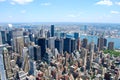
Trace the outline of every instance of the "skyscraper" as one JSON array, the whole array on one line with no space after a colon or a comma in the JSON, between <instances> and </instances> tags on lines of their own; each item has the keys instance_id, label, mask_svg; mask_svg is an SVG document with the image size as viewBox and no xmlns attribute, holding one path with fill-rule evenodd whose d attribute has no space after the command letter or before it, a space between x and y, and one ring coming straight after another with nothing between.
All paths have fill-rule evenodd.
<instances>
[{"instance_id":1,"label":"skyscraper","mask_svg":"<svg viewBox=\"0 0 120 80\"><path fill-rule=\"evenodd\" d=\"M71 53L71 38L65 38L64 41L64 47L63 51L65 52L66 51L69 53Z\"/></svg>"},{"instance_id":2,"label":"skyscraper","mask_svg":"<svg viewBox=\"0 0 120 80\"><path fill-rule=\"evenodd\" d=\"M63 53L63 40L61 39L56 39L55 42L55 49L56 47L59 53Z\"/></svg>"},{"instance_id":3,"label":"skyscraper","mask_svg":"<svg viewBox=\"0 0 120 80\"><path fill-rule=\"evenodd\" d=\"M109 42L108 45L108 50L114 50L114 42Z\"/></svg>"},{"instance_id":4,"label":"skyscraper","mask_svg":"<svg viewBox=\"0 0 120 80\"><path fill-rule=\"evenodd\" d=\"M41 60L41 47L37 45L34 45L34 60L37 60L35 61L40 60Z\"/></svg>"},{"instance_id":5,"label":"skyscraper","mask_svg":"<svg viewBox=\"0 0 120 80\"><path fill-rule=\"evenodd\" d=\"M1 31L2 41L3 44L5 44L7 40L6 33L6 31Z\"/></svg>"},{"instance_id":6,"label":"skyscraper","mask_svg":"<svg viewBox=\"0 0 120 80\"><path fill-rule=\"evenodd\" d=\"M41 48L41 58L43 58L45 53L46 53L46 38L39 38L38 40L38 44Z\"/></svg>"},{"instance_id":7,"label":"skyscraper","mask_svg":"<svg viewBox=\"0 0 120 80\"><path fill-rule=\"evenodd\" d=\"M1 31L0 34L0 46L2 44L2 40Z\"/></svg>"},{"instance_id":8,"label":"skyscraper","mask_svg":"<svg viewBox=\"0 0 120 80\"><path fill-rule=\"evenodd\" d=\"M94 42L91 42L90 45L90 69L92 66L93 59L94 49Z\"/></svg>"},{"instance_id":9,"label":"skyscraper","mask_svg":"<svg viewBox=\"0 0 120 80\"><path fill-rule=\"evenodd\" d=\"M77 39L79 38L79 33L75 32L77 33L74 33L74 38Z\"/></svg>"},{"instance_id":10,"label":"skyscraper","mask_svg":"<svg viewBox=\"0 0 120 80\"><path fill-rule=\"evenodd\" d=\"M54 25L51 25L51 37L54 37Z\"/></svg>"},{"instance_id":11,"label":"skyscraper","mask_svg":"<svg viewBox=\"0 0 120 80\"><path fill-rule=\"evenodd\" d=\"M84 38L82 43L82 47L85 48L87 48L88 44L88 39L86 38Z\"/></svg>"},{"instance_id":12,"label":"skyscraper","mask_svg":"<svg viewBox=\"0 0 120 80\"><path fill-rule=\"evenodd\" d=\"M8 53L8 51L4 46L3 51L3 57L4 61L3 59L4 63L4 67L6 72L6 76L8 80L10 79L11 80L13 79L13 74L11 70L10 61L10 57Z\"/></svg>"},{"instance_id":13,"label":"skyscraper","mask_svg":"<svg viewBox=\"0 0 120 80\"><path fill-rule=\"evenodd\" d=\"M73 39L71 39L71 51L72 53L75 49L76 51L76 41L73 37Z\"/></svg>"},{"instance_id":14,"label":"skyscraper","mask_svg":"<svg viewBox=\"0 0 120 80\"><path fill-rule=\"evenodd\" d=\"M48 40L48 48L52 50L55 48L55 38L53 37L49 37Z\"/></svg>"},{"instance_id":15,"label":"skyscraper","mask_svg":"<svg viewBox=\"0 0 120 80\"><path fill-rule=\"evenodd\" d=\"M77 43L77 50L80 50L81 44L80 38L78 38Z\"/></svg>"},{"instance_id":16,"label":"skyscraper","mask_svg":"<svg viewBox=\"0 0 120 80\"><path fill-rule=\"evenodd\" d=\"M23 37L16 37L14 43L14 47L15 51L21 55L22 54L22 50L24 47L24 42Z\"/></svg>"},{"instance_id":17,"label":"skyscraper","mask_svg":"<svg viewBox=\"0 0 120 80\"><path fill-rule=\"evenodd\" d=\"M107 39L106 39L102 37L98 38L97 48L98 46L99 50L103 50L107 43Z\"/></svg>"}]
</instances>

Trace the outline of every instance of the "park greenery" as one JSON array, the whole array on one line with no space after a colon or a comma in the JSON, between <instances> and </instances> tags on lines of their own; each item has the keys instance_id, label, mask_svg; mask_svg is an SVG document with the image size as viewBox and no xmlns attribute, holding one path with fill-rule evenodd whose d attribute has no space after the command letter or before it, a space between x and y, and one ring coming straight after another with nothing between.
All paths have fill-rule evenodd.
<instances>
[{"instance_id":1,"label":"park greenery","mask_svg":"<svg viewBox=\"0 0 120 80\"><path fill-rule=\"evenodd\" d=\"M120 52L113 50L104 50L105 55L106 54L110 54L112 57L112 55L116 57L120 56Z\"/></svg>"}]
</instances>

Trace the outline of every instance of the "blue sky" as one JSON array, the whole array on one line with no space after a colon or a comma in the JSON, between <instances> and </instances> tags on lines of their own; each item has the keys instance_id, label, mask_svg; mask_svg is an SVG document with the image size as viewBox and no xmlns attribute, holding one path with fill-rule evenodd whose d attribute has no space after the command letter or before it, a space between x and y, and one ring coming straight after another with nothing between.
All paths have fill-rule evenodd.
<instances>
[{"instance_id":1,"label":"blue sky","mask_svg":"<svg viewBox=\"0 0 120 80\"><path fill-rule=\"evenodd\" d=\"M120 0L0 0L0 22L96 22L113 23L120 23Z\"/></svg>"}]
</instances>

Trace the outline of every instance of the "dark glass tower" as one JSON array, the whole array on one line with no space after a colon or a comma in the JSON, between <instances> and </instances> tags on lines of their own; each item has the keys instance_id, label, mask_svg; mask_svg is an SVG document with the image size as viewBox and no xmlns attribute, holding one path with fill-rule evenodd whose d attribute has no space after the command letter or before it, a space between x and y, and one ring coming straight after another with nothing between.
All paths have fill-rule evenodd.
<instances>
[{"instance_id":1,"label":"dark glass tower","mask_svg":"<svg viewBox=\"0 0 120 80\"><path fill-rule=\"evenodd\" d=\"M82 46L83 48L87 48L88 41L85 37L83 40Z\"/></svg>"},{"instance_id":2,"label":"dark glass tower","mask_svg":"<svg viewBox=\"0 0 120 80\"><path fill-rule=\"evenodd\" d=\"M76 40L75 39L71 39L71 51L72 53L75 49L76 51Z\"/></svg>"},{"instance_id":3,"label":"dark glass tower","mask_svg":"<svg viewBox=\"0 0 120 80\"><path fill-rule=\"evenodd\" d=\"M56 47L59 53L63 53L63 40L61 39L56 39L55 42L55 49Z\"/></svg>"},{"instance_id":4,"label":"dark glass tower","mask_svg":"<svg viewBox=\"0 0 120 80\"><path fill-rule=\"evenodd\" d=\"M38 40L38 44L41 48L41 58L43 58L45 53L46 53L46 39L44 38L39 38Z\"/></svg>"},{"instance_id":5,"label":"dark glass tower","mask_svg":"<svg viewBox=\"0 0 120 80\"><path fill-rule=\"evenodd\" d=\"M51 37L54 37L54 25L51 25Z\"/></svg>"},{"instance_id":6,"label":"dark glass tower","mask_svg":"<svg viewBox=\"0 0 120 80\"><path fill-rule=\"evenodd\" d=\"M64 41L64 47L63 51L65 52L66 51L69 53L71 53L71 38L65 38Z\"/></svg>"},{"instance_id":7,"label":"dark glass tower","mask_svg":"<svg viewBox=\"0 0 120 80\"><path fill-rule=\"evenodd\" d=\"M107 39L106 39L102 37L98 38L97 48L98 46L99 50L103 50L104 48L107 44Z\"/></svg>"}]
</instances>

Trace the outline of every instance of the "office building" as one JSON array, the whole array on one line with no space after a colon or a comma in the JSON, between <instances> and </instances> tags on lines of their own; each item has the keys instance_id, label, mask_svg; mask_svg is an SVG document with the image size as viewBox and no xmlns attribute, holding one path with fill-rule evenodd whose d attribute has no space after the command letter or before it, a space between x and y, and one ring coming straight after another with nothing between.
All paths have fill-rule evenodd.
<instances>
[{"instance_id":1,"label":"office building","mask_svg":"<svg viewBox=\"0 0 120 80\"><path fill-rule=\"evenodd\" d=\"M27 47L30 45L30 40L29 36L24 36L24 46Z\"/></svg>"},{"instance_id":2,"label":"office building","mask_svg":"<svg viewBox=\"0 0 120 80\"><path fill-rule=\"evenodd\" d=\"M97 48L98 46L99 50L103 50L107 43L107 39L106 39L102 37L98 38Z\"/></svg>"},{"instance_id":3,"label":"office building","mask_svg":"<svg viewBox=\"0 0 120 80\"><path fill-rule=\"evenodd\" d=\"M37 76L36 75L36 61L33 60L29 60L29 64L30 66L29 71L29 75Z\"/></svg>"},{"instance_id":4,"label":"office building","mask_svg":"<svg viewBox=\"0 0 120 80\"><path fill-rule=\"evenodd\" d=\"M55 39L55 49L56 47L58 51L61 55L63 52L63 39L57 39L59 38Z\"/></svg>"},{"instance_id":5,"label":"office building","mask_svg":"<svg viewBox=\"0 0 120 80\"><path fill-rule=\"evenodd\" d=\"M79 51L81 47L81 43L80 38L78 38L77 43L77 50Z\"/></svg>"},{"instance_id":6,"label":"office building","mask_svg":"<svg viewBox=\"0 0 120 80\"><path fill-rule=\"evenodd\" d=\"M46 53L46 38L39 38L38 41L38 46L42 47L41 48L41 58L43 58L45 53Z\"/></svg>"},{"instance_id":7,"label":"office building","mask_svg":"<svg viewBox=\"0 0 120 80\"><path fill-rule=\"evenodd\" d=\"M23 47L24 49L24 42L23 37L17 37L13 39L16 39L12 41L14 42L14 43L14 47L13 45L15 52L16 52L20 54L21 57L22 52Z\"/></svg>"},{"instance_id":8,"label":"office building","mask_svg":"<svg viewBox=\"0 0 120 80\"><path fill-rule=\"evenodd\" d=\"M2 45L2 36L0 31L0 45Z\"/></svg>"},{"instance_id":9,"label":"office building","mask_svg":"<svg viewBox=\"0 0 120 80\"><path fill-rule=\"evenodd\" d=\"M64 41L64 47L63 51L65 52L66 51L69 53L71 53L71 38L65 38Z\"/></svg>"},{"instance_id":10,"label":"office building","mask_svg":"<svg viewBox=\"0 0 120 80\"><path fill-rule=\"evenodd\" d=\"M31 60L35 60L36 61L41 60L41 47L37 45L33 45L29 46L28 50L29 48L29 56Z\"/></svg>"},{"instance_id":11,"label":"office building","mask_svg":"<svg viewBox=\"0 0 120 80\"><path fill-rule=\"evenodd\" d=\"M88 46L88 39L86 38L84 38L82 43L82 47L85 48L89 47Z\"/></svg>"},{"instance_id":12,"label":"office building","mask_svg":"<svg viewBox=\"0 0 120 80\"><path fill-rule=\"evenodd\" d=\"M10 61L10 56L9 56L7 48L4 47L3 49L3 53L2 51L3 55L4 67L4 68L6 72L6 77L8 80L12 80L13 78L13 74L11 70Z\"/></svg>"},{"instance_id":13,"label":"office building","mask_svg":"<svg viewBox=\"0 0 120 80\"><path fill-rule=\"evenodd\" d=\"M34 45L34 60L36 61L41 60L41 47L37 45Z\"/></svg>"},{"instance_id":14,"label":"office building","mask_svg":"<svg viewBox=\"0 0 120 80\"><path fill-rule=\"evenodd\" d=\"M114 42L109 42L108 45L108 50L114 50Z\"/></svg>"},{"instance_id":15,"label":"office building","mask_svg":"<svg viewBox=\"0 0 120 80\"><path fill-rule=\"evenodd\" d=\"M51 37L54 37L54 25L51 25Z\"/></svg>"},{"instance_id":16,"label":"office building","mask_svg":"<svg viewBox=\"0 0 120 80\"><path fill-rule=\"evenodd\" d=\"M2 41L2 42L4 45L7 41L6 31L1 31Z\"/></svg>"},{"instance_id":17,"label":"office building","mask_svg":"<svg viewBox=\"0 0 120 80\"><path fill-rule=\"evenodd\" d=\"M72 53L75 49L76 51L76 41L73 37L71 40L71 51Z\"/></svg>"},{"instance_id":18,"label":"office building","mask_svg":"<svg viewBox=\"0 0 120 80\"><path fill-rule=\"evenodd\" d=\"M75 32L77 33L74 33L74 38L77 39L79 38L79 33Z\"/></svg>"},{"instance_id":19,"label":"office building","mask_svg":"<svg viewBox=\"0 0 120 80\"><path fill-rule=\"evenodd\" d=\"M53 37L49 37L48 40L48 48L52 50L55 48L55 38Z\"/></svg>"},{"instance_id":20,"label":"office building","mask_svg":"<svg viewBox=\"0 0 120 80\"><path fill-rule=\"evenodd\" d=\"M91 42L90 45L90 69L92 66L93 59L94 49L94 42Z\"/></svg>"}]
</instances>

